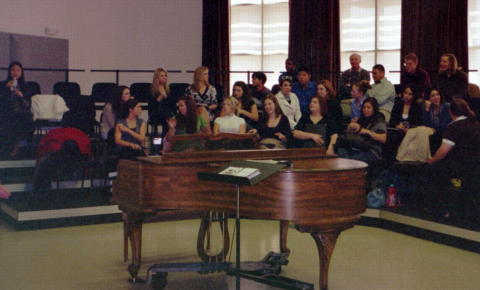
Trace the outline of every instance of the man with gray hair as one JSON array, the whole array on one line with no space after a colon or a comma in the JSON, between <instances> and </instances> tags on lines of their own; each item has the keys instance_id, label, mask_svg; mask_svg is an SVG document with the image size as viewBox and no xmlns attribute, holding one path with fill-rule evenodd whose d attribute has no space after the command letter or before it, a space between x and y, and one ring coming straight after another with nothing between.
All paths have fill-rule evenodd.
<instances>
[{"instance_id":1,"label":"man with gray hair","mask_svg":"<svg viewBox=\"0 0 480 290\"><path fill-rule=\"evenodd\" d=\"M365 80L370 81L370 73L366 70L360 67L361 60L361 56L356 53L352 53L349 58L350 64L351 64L351 68L343 72L340 78L339 84L338 89L339 87L339 95L341 99L350 98L351 96L351 86L356 83L360 81Z\"/></svg>"}]
</instances>

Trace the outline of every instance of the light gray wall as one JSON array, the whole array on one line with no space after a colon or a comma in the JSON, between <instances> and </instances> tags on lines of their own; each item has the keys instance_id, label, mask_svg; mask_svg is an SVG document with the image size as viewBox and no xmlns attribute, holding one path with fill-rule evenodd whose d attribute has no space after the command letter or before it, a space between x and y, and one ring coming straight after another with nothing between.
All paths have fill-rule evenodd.
<instances>
[{"instance_id":1,"label":"light gray wall","mask_svg":"<svg viewBox=\"0 0 480 290\"><path fill-rule=\"evenodd\" d=\"M51 69L62 68L68 68L68 41L63 39L47 37L23 35L17 34L10 34L10 60L20 60L25 68L47 68ZM28 71L25 72L25 77L27 81L33 80L39 83L42 89L42 93L52 93L53 86L56 82L65 81L65 73L61 72L52 72Z\"/></svg>"},{"instance_id":2,"label":"light gray wall","mask_svg":"<svg viewBox=\"0 0 480 290\"><path fill-rule=\"evenodd\" d=\"M0 31L13 33L61 38L69 41L68 60L70 68L93 69L141 69L152 70L159 67L184 70L193 69L201 64L202 24L202 0L40 0L2 0L0 12ZM83 94L89 94L93 83L116 80L113 73L71 73L71 80L79 83ZM150 82L152 77L150 73L142 74L123 74L119 83L127 85L137 81ZM169 74L170 82L191 82L192 74Z\"/></svg>"}]
</instances>

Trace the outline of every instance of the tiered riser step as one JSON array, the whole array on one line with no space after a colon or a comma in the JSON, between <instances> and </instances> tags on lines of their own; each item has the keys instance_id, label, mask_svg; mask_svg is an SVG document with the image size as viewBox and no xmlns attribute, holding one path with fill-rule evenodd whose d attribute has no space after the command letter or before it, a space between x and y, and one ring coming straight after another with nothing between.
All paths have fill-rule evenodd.
<instances>
[{"instance_id":1,"label":"tiered riser step","mask_svg":"<svg viewBox=\"0 0 480 290\"><path fill-rule=\"evenodd\" d=\"M75 225L120 221L121 215L117 205L112 205L110 201L111 196L110 187L75 188L52 190L40 196L35 195L30 192L15 193L7 200L0 202L0 208L4 217L18 229L34 229Z\"/></svg>"},{"instance_id":2,"label":"tiered riser step","mask_svg":"<svg viewBox=\"0 0 480 290\"><path fill-rule=\"evenodd\" d=\"M31 193L34 170L35 160L5 160L0 162L0 181L11 193L11 197L7 200L0 200L0 209L1 215L18 229L34 229L109 222L116 222L121 220L121 215L118 206L110 203L111 194L108 180L84 178L82 185L82 180L71 180L65 178L52 182L51 189L45 194L38 196Z\"/></svg>"}]
</instances>

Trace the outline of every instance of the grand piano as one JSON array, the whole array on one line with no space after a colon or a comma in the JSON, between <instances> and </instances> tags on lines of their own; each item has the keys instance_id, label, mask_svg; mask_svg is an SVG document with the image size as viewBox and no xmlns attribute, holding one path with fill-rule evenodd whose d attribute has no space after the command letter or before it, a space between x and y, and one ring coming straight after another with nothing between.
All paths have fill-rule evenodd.
<instances>
[{"instance_id":1,"label":"grand piano","mask_svg":"<svg viewBox=\"0 0 480 290\"><path fill-rule=\"evenodd\" d=\"M353 227L365 209L366 164L358 161L325 156L323 149L306 149L209 151L172 153L161 156L141 158L137 161L120 160L118 167L118 175L113 184L113 200L124 213L126 232L131 243L132 253L132 262L127 268L133 280L137 279L141 263L141 243L142 227L145 217L153 215L160 210L215 211L236 213L236 198L233 187L209 181L198 180L197 172L213 172L223 165L233 160L245 160L268 159L290 161L292 166L282 170L253 186L241 186L240 213L243 217L281 221L281 251L286 250L286 220L294 223L297 230L310 233L316 243L320 260L319 285L322 290L328 288L328 269L330 260L337 238L343 230Z\"/></svg>"}]
</instances>

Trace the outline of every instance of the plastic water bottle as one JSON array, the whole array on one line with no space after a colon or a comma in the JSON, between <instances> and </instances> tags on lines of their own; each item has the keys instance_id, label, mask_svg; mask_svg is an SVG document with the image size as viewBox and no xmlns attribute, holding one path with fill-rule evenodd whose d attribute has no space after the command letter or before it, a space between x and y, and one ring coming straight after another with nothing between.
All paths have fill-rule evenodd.
<instances>
[{"instance_id":1,"label":"plastic water bottle","mask_svg":"<svg viewBox=\"0 0 480 290\"><path fill-rule=\"evenodd\" d=\"M15 78L13 78L13 82L11 87L10 88L11 91L14 92L17 90L18 84L18 80Z\"/></svg>"},{"instance_id":2,"label":"plastic water bottle","mask_svg":"<svg viewBox=\"0 0 480 290\"><path fill-rule=\"evenodd\" d=\"M386 206L390 208L393 208L397 206L398 198L398 192L397 188L395 188L394 184L390 184L387 191Z\"/></svg>"}]
</instances>

